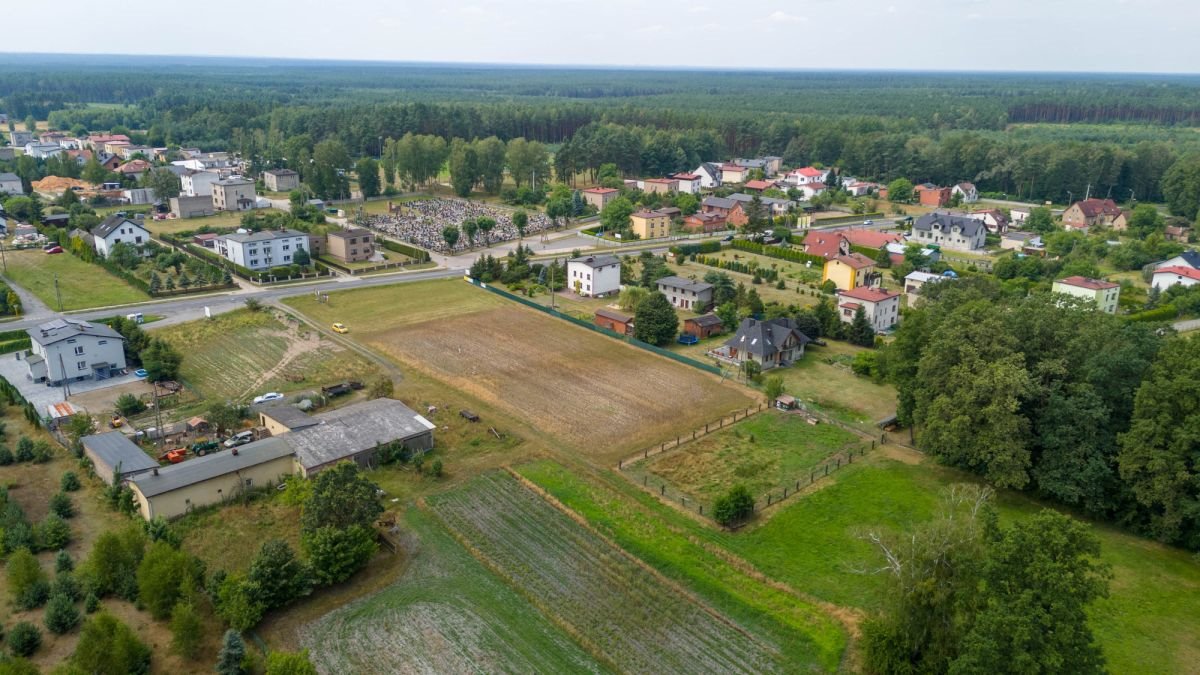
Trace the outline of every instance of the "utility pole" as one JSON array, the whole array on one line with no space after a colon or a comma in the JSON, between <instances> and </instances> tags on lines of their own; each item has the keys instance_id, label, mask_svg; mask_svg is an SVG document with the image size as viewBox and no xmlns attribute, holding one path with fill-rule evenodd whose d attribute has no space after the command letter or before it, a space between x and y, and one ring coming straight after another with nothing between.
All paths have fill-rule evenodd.
<instances>
[{"instance_id":1,"label":"utility pole","mask_svg":"<svg viewBox=\"0 0 1200 675\"><path fill-rule=\"evenodd\" d=\"M1090 182L1087 186L1085 196L1085 201L1089 199L1090 197Z\"/></svg>"},{"instance_id":2,"label":"utility pole","mask_svg":"<svg viewBox=\"0 0 1200 675\"><path fill-rule=\"evenodd\" d=\"M7 274L6 256L4 255L5 248L2 240L0 240L0 260L3 264L3 271L6 276Z\"/></svg>"},{"instance_id":3,"label":"utility pole","mask_svg":"<svg viewBox=\"0 0 1200 675\"><path fill-rule=\"evenodd\" d=\"M54 282L56 294L58 305L58 309L60 313L63 311L63 306L61 296L61 291L60 291L58 274L56 273L54 277Z\"/></svg>"}]
</instances>

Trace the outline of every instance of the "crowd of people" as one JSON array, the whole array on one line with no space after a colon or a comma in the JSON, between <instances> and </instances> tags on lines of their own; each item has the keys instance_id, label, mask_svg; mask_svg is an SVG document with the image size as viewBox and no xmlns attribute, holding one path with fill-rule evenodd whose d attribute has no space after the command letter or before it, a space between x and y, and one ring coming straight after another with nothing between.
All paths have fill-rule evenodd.
<instances>
[{"instance_id":1,"label":"crowd of people","mask_svg":"<svg viewBox=\"0 0 1200 675\"><path fill-rule=\"evenodd\" d=\"M394 213L369 217L364 224L370 228L428 250L444 253L450 253L466 250L475 245L486 245L518 238L519 234L512 221L513 211L486 204L453 199L432 198L398 204ZM488 232L478 232L475 236L475 241L471 242L465 232L461 232L453 250L448 246L443 231L448 227L460 228L465 221L489 218L495 221L495 226ZM553 227L553 222L541 212L529 211L525 235L538 234Z\"/></svg>"}]
</instances>

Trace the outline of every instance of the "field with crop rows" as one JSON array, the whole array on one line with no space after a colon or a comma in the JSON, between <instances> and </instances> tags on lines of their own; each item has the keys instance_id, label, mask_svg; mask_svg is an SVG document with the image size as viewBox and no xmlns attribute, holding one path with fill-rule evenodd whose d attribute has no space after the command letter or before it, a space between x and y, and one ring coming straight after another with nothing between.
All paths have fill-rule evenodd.
<instances>
[{"instance_id":1,"label":"field with crop rows","mask_svg":"<svg viewBox=\"0 0 1200 675\"><path fill-rule=\"evenodd\" d=\"M802 416L770 410L632 466L632 473L648 472L655 478L663 480L689 495L708 503L735 485L745 485L756 497L802 478L806 480L811 469L836 453L863 446L862 438L834 424L809 425Z\"/></svg>"},{"instance_id":2,"label":"field with crop rows","mask_svg":"<svg viewBox=\"0 0 1200 675\"><path fill-rule=\"evenodd\" d=\"M607 671L549 621L465 551L427 514L412 508L405 517L406 534L417 538L408 554L413 556L403 577L383 591L340 608L300 629L301 642L310 650L310 658L322 673L599 673Z\"/></svg>"},{"instance_id":3,"label":"field with crop rows","mask_svg":"<svg viewBox=\"0 0 1200 675\"><path fill-rule=\"evenodd\" d=\"M206 398L217 400L244 400L266 391L286 392L317 389L323 385L347 379L362 379L375 372L375 367L363 357L296 322L283 323L268 310L256 312L241 310L208 319L176 325L154 331L154 335L168 341L184 355L181 378Z\"/></svg>"},{"instance_id":4,"label":"field with crop rows","mask_svg":"<svg viewBox=\"0 0 1200 675\"><path fill-rule=\"evenodd\" d=\"M712 613L561 512L506 473L486 473L449 492L428 500L433 510L487 564L603 660L623 672L642 673L684 672L741 673L783 672L776 650Z\"/></svg>"},{"instance_id":5,"label":"field with crop rows","mask_svg":"<svg viewBox=\"0 0 1200 675\"><path fill-rule=\"evenodd\" d=\"M754 404L747 390L690 367L682 365L498 297L457 279L330 294L330 302L319 304L308 298L292 298L288 303L319 321L347 321L352 337L419 371L505 411L516 419L605 464L637 450Z\"/></svg>"}]
</instances>

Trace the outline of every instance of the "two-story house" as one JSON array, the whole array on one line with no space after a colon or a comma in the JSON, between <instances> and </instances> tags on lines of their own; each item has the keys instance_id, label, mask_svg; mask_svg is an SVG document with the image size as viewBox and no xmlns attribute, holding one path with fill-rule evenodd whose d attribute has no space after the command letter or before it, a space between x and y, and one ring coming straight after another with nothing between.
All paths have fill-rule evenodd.
<instances>
[{"instance_id":1,"label":"two-story house","mask_svg":"<svg viewBox=\"0 0 1200 675\"><path fill-rule=\"evenodd\" d=\"M620 193L618 189L602 187L595 187L582 190L581 194L586 203L596 208L598 211L603 209L609 202L618 197Z\"/></svg>"},{"instance_id":2,"label":"two-story house","mask_svg":"<svg viewBox=\"0 0 1200 675\"><path fill-rule=\"evenodd\" d=\"M675 276L670 276L657 280L658 291L664 294L674 307L698 313L702 313L709 310L712 304L713 288L711 284L696 281Z\"/></svg>"},{"instance_id":3,"label":"two-story house","mask_svg":"<svg viewBox=\"0 0 1200 675\"><path fill-rule=\"evenodd\" d=\"M24 191L23 184L19 176L10 172L0 173L0 193L4 193L10 195L23 195Z\"/></svg>"},{"instance_id":4,"label":"two-story house","mask_svg":"<svg viewBox=\"0 0 1200 675\"><path fill-rule=\"evenodd\" d=\"M375 234L371 231L364 228L353 228L355 229L334 230L329 232L327 236L327 250L331 256L343 262L358 262L370 260L375 252Z\"/></svg>"},{"instance_id":5,"label":"two-story house","mask_svg":"<svg viewBox=\"0 0 1200 675\"><path fill-rule=\"evenodd\" d=\"M679 192L691 194L699 194L702 188L702 176L692 173L679 173L669 176L677 182L677 188Z\"/></svg>"},{"instance_id":6,"label":"two-story house","mask_svg":"<svg viewBox=\"0 0 1200 675\"><path fill-rule=\"evenodd\" d=\"M619 292L620 288L620 260L614 255L595 255L570 259L567 264L567 287L582 296L600 297Z\"/></svg>"},{"instance_id":7,"label":"two-story house","mask_svg":"<svg viewBox=\"0 0 1200 675\"><path fill-rule=\"evenodd\" d=\"M874 288L861 287L838 291L838 316L843 323L852 323L859 307L863 310L866 319L876 332L887 330L899 322L900 293Z\"/></svg>"},{"instance_id":8,"label":"two-story house","mask_svg":"<svg viewBox=\"0 0 1200 675\"><path fill-rule=\"evenodd\" d=\"M241 177L234 176L212 183L213 208L219 211L246 211L256 208L257 196L254 182Z\"/></svg>"},{"instance_id":9,"label":"two-story house","mask_svg":"<svg viewBox=\"0 0 1200 675\"><path fill-rule=\"evenodd\" d=\"M962 251L972 251L984 248L986 240L987 229L983 222L966 216L956 216L935 212L922 216L915 221L909 239L924 246L929 245L936 245L941 248Z\"/></svg>"},{"instance_id":10,"label":"two-story house","mask_svg":"<svg viewBox=\"0 0 1200 675\"><path fill-rule=\"evenodd\" d=\"M632 213L630 217L631 230L639 239L652 239L666 237L670 232L671 219L670 215L661 211L643 211Z\"/></svg>"},{"instance_id":11,"label":"two-story house","mask_svg":"<svg viewBox=\"0 0 1200 675\"><path fill-rule=\"evenodd\" d=\"M99 254L106 257L111 253L113 246L119 243L125 243L140 248L150 241L152 235L146 228L121 214L114 214L105 219L90 232L93 238L95 251Z\"/></svg>"},{"instance_id":12,"label":"two-story house","mask_svg":"<svg viewBox=\"0 0 1200 675\"><path fill-rule=\"evenodd\" d=\"M75 381L87 379L106 379L118 374L126 368L124 338L116 331L106 325L66 318L60 318L27 330L31 340L31 348L24 357L28 370L28 377L35 382L44 382L49 386L59 386L65 381Z\"/></svg>"},{"instance_id":13,"label":"two-story house","mask_svg":"<svg viewBox=\"0 0 1200 675\"><path fill-rule=\"evenodd\" d=\"M285 192L298 189L300 184L299 175L295 170L286 169L274 169L265 171L262 175L264 185L267 190L275 192Z\"/></svg>"},{"instance_id":14,"label":"two-story house","mask_svg":"<svg viewBox=\"0 0 1200 675\"><path fill-rule=\"evenodd\" d=\"M715 188L721 186L721 169L720 165L709 162L703 162L696 169L690 173L700 177L701 186L704 188Z\"/></svg>"},{"instance_id":15,"label":"two-story house","mask_svg":"<svg viewBox=\"0 0 1200 675\"><path fill-rule=\"evenodd\" d=\"M1093 227L1111 227L1118 218L1122 216L1122 211L1112 199L1106 199L1088 198L1074 203L1063 212L1062 217L1063 225L1065 229L1086 232Z\"/></svg>"},{"instance_id":16,"label":"two-story house","mask_svg":"<svg viewBox=\"0 0 1200 675\"><path fill-rule=\"evenodd\" d=\"M284 229L264 231L253 233L237 233L224 235L216 239L215 248L221 256L240 266L257 271L266 270L272 267L289 265L293 264L295 252L301 249L309 252L310 246L308 234L294 230Z\"/></svg>"},{"instance_id":17,"label":"two-story house","mask_svg":"<svg viewBox=\"0 0 1200 675\"><path fill-rule=\"evenodd\" d=\"M1099 310L1111 314L1115 314L1118 307L1120 288L1119 284L1098 279L1094 279L1081 276L1071 276L1054 282L1052 286L1052 292L1084 299L1094 303Z\"/></svg>"},{"instance_id":18,"label":"two-story house","mask_svg":"<svg viewBox=\"0 0 1200 675\"><path fill-rule=\"evenodd\" d=\"M181 183L181 195L189 197L205 196L211 197L213 191L212 185L221 179L217 172L203 171L198 171L191 169L186 169L179 176Z\"/></svg>"},{"instance_id":19,"label":"two-story house","mask_svg":"<svg viewBox=\"0 0 1200 675\"><path fill-rule=\"evenodd\" d=\"M978 191L975 185L969 182L962 182L955 185L951 190L951 197L959 196L961 203L976 203L979 199Z\"/></svg>"}]
</instances>

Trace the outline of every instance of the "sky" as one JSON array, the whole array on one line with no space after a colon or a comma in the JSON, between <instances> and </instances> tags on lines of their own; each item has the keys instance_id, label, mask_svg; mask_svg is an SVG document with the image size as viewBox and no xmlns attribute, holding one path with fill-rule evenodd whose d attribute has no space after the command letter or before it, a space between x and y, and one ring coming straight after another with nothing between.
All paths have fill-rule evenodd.
<instances>
[{"instance_id":1,"label":"sky","mask_svg":"<svg viewBox=\"0 0 1200 675\"><path fill-rule=\"evenodd\" d=\"M980 70L1193 73L1200 71L1200 41L1193 36L1200 21L1200 0L809 0L739 2L715 0L355 0L346 3L333 0L125 0L103 10L92 0L55 0L55 15L78 19L52 22L45 29L8 31L0 51L241 56L359 60L719 68ZM103 22L86 18L104 13Z\"/></svg>"}]
</instances>

